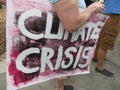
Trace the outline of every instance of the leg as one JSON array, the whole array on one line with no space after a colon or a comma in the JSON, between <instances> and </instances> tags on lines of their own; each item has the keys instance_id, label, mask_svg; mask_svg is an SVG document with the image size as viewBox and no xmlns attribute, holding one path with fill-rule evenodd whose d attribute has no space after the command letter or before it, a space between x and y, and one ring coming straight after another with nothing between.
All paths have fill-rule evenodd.
<instances>
[{"instance_id":1,"label":"leg","mask_svg":"<svg viewBox=\"0 0 120 90\"><path fill-rule=\"evenodd\" d=\"M97 63L97 67L99 70L103 70L104 69L103 65L106 54L106 51L102 49L99 48L97 52L97 58L98 62Z\"/></svg>"},{"instance_id":2,"label":"leg","mask_svg":"<svg viewBox=\"0 0 120 90\"><path fill-rule=\"evenodd\" d=\"M64 81L67 77L66 75L65 77L57 78L56 81L56 90L73 90L73 86L71 85L64 85Z\"/></svg>"},{"instance_id":3,"label":"leg","mask_svg":"<svg viewBox=\"0 0 120 90\"><path fill-rule=\"evenodd\" d=\"M104 65L104 61L106 54L106 50L104 50L100 48L98 48L97 54L97 58L98 62L97 63L97 67L95 69L96 71L106 76L113 76L113 73L105 69L103 63Z\"/></svg>"},{"instance_id":4,"label":"leg","mask_svg":"<svg viewBox=\"0 0 120 90\"><path fill-rule=\"evenodd\" d=\"M64 80L66 79L61 79L57 78L56 81L56 90L64 90Z\"/></svg>"}]
</instances>

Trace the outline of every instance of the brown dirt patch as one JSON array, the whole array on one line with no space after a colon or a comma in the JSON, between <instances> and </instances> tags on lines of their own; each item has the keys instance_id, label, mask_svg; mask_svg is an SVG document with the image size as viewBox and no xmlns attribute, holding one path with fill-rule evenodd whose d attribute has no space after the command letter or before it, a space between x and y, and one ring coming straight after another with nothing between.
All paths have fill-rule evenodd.
<instances>
[{"instance_id":1,"label":"brown dirt patch","mask_svg":"<svg viewBox=\"0 0 120 90\"><path fill-rule=\"evenodd\" d=\"M6 16L5 12L5 8L1 8L3 9L0 9L0 55L2 55L6 50L6 29L5 24L6 26L6 19L5 21Z\"/></svg>"}]
</instances>

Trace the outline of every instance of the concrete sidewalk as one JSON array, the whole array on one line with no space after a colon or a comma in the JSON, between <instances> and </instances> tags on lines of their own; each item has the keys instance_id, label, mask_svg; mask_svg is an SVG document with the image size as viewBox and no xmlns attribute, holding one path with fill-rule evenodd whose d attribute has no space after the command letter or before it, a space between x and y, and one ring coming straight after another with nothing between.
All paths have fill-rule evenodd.
<instances>
[{"instance_id":1,"label":"concrete sidewalk","mask_svg":"<svg viewBox=\"0 0 120 90\"><path fill-rule=\"evenodd\" d=\"M67 79L65 82L66 85L72 85L74 86L74 90L120 90L120 67L119 67L114 64L110 62L108 61L110 60L106 60L105 63L105 67L106 67L110 70L114 72L114 76L112 77L107 77L102 75L98 73L94 70L95 66L96 63L92 62L91 67L91 73L87 75L83 75L73 76ZM33 89L38 90L55 90L55 81L53 80L46 82L36 85L29 87L21 89L18 90L35 90Z\"/></svg>"},{"instance_id":2,"label":"concrete sidewalk","mask_svg":"<svg viewBox=\"0 0 120 90\"><path fill-rule=\"evenodd\" d=\"M119 67L116 65L110 62L110 60L106 60L105 63L105 67L113 72L114 72L114 76L112 77L107 77L102 75L98 73L94 70L95 66L96 63L92 62L91 67L91 73L86 75L83 75L73 76L67 79L65 82L66 85L72 85L74 86L74 90L120 90L120 67ZM55 81L53 80L51 80L49 81L35 85L28 87L20 89L18 90L55 90ZM0 75L0 90L6 90L6 82L5 73L4 73Z\"/></svg>"},{"instance_id":3,"label":"concrete sidewalk","mask_svg":"<svg viewBox=\"0 0 120 90\"><path fill-rule=\"evenodd\" d=\"M65 82L66 85L72 85L74 86L74 90L120 90L120 36L119 36L116 42L115 47L113 51L109 51L107 54L105 62L105 66L106 68L114 73L114 76L112 77L107 77L102 75L98 73L94 70L96 63L94 62L91 63L91 73L89 74L83 75L73 76L67 79ZM18 90L55 90L55 81L53 80L51 80L49 81L35 85L28 87L20 89ZM4 74L0 74L0 90L6 90L6 76L5 74L7 73L2 73Z\"/></svg>"}]
</instances>

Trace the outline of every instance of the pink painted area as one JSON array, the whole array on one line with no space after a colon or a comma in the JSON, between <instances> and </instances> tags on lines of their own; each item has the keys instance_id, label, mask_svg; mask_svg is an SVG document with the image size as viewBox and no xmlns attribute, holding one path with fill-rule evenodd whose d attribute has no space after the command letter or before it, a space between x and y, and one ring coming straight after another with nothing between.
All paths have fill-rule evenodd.
<instances>
[{"instance_id":1,"label":"pink painted area","mask_svg":"<svg viewBox=\"0 0 120 90\"><path fill-rule=\"evenodd\" d=\"M53 9L53 8L49 2L47 1L49 0L36 0L38 1L34 0L36 1L32 0L12 0L12 2L14 6L15 9L18 10L26 10L33 9L34 8L39 9L43 11L49 11Z\"/></svg>"}]
</instances>

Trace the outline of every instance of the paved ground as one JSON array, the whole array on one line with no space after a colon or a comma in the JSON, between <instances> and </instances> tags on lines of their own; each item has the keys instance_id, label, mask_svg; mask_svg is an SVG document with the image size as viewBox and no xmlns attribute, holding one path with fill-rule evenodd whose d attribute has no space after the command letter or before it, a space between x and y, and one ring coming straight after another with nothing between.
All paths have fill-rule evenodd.
<instances>
[{"instance_id":1,"label":"paved ground","mask_svg":"<svg viewBox=\"0 0 120 90\"><path fill-rule=\"evenodd\" d=\"M86 75L83 75L73 76L67 79L65 82L66 86L68 84L70 84L74 86L74 90L120 90L120 36L119 36L116 43L115 47L113 51L109 51L107 54L105 63L105 67L110 70L114 73L114 76L112 77L107 77L102 75L98 73L94 70L96 63L92 62L91 67L91 73ZM18 90L55 90L55 84L54 80L51 80L49 81L35 85L25 88L21 89ZM6 82L5 73L1 73L3 74L0 74L0 90L6 90ZM0 68L2 68L1 66Z\"/></svg>"}]
</instances>

